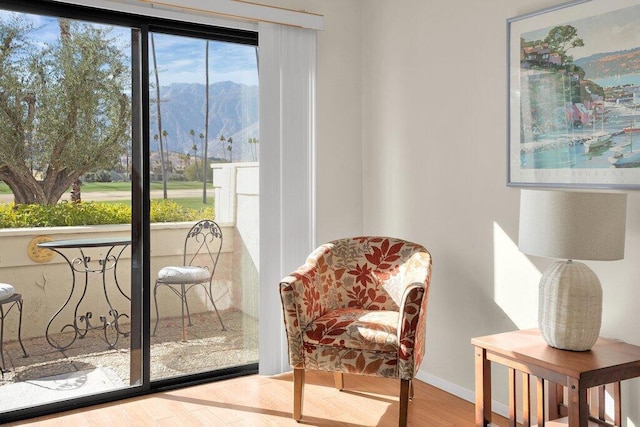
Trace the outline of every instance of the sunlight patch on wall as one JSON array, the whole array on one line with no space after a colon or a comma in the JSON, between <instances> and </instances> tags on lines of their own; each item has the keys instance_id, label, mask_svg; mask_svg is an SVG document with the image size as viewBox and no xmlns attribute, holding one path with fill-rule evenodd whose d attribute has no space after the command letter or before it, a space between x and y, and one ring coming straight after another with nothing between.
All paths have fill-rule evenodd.
<instances>
[{"instance_id":1,"label":"sunlight patch on wall","mask_svg":"<svg viewBox=\"0 0 640 427\"><path fill-rule=\"evenodd\" d=\"M615 403L613 395L612 395L610 390L606 390L605 395L605 414L608 420L613 423L615 419ZM630 426L628 427L633 426L633 423L629 423L626 425Z\"/></svg>"},{"instance_id":2,"label":"sunlight patch on wall","mask_svg":"<svg viewBox=\"0 0 640 427\"><path fill-rule=\"evenodd\" d=\"M496 303L519 329L523 329L537 327L538 297L538 284L542 274L538 270L524 254L520 252L517 245L498 224L494 221L494 299Z\"/></svg>"}]
</instances>

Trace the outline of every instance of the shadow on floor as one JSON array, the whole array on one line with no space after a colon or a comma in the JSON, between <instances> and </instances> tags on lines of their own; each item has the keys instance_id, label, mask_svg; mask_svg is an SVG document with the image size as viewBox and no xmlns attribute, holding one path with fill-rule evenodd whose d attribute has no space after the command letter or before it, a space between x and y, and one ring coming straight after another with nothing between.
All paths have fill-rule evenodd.
<instances>
[{"instance_id":1,"label":"shadow on floor","mask_svg":"<svg viewBox=\"0 0 640 427\"><path fill-rule=\"evenodd\" d=\"M238 310L226 310L220 312L227 331L222 331L215 313L204 313L192 314L192 326L187 327L188 341L182 343L181 321L179 317L160 320L156 336L151 337L151 376L153 380L258 362L258 321ZM129 384L130 372L130 337L120 337L115 347L110 349L105 341L101 330L90 330L84 338L77 340L66 350L58 350L50 346L44 336L22 340L29 356L25 358L17 340L4 343L6 371L0 382L0 394L4 386L52 378L53 382L60 378L67 379L66 375L102 370L108 372L112 383L120 386ZM54 337L56 342L69 342L65 332ZM15 402L17 408L26 402ZM26 398L15 397L21 401Z\"/></svg>"}]
</instances>

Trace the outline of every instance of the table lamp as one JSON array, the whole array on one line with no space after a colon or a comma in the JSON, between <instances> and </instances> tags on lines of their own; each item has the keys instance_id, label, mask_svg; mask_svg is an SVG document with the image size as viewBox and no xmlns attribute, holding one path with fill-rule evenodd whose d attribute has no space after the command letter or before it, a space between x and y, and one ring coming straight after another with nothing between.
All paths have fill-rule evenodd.
<instances>
[{"instance_id":1,"label":"table lamp","mask_svg":"<svg viewBox=\"0 0 640 427\"><path fill-rule=\"evenodd\" d=\"M626 217L626 193L610 193L547 191L522 189L521 193L519 235L519 249L525 254L545 257L560 258L566 260L554 263L542 276L539 287L538 323L542 336L550 346L564 350L583 351L589 350L595 343L599 335L602 315L602 288L598 277L587 265L572 260L618 260L624 257Z\"/></svg>"}]
</instances>

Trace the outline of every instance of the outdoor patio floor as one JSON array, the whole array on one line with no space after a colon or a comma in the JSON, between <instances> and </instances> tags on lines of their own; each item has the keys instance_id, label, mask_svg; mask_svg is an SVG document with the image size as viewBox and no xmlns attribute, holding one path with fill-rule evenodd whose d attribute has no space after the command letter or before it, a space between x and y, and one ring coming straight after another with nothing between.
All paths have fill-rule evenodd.
<instances>
[{"instance_id":1,"label":"outdoor patio floor","mask_svg":"<svg viewBox=\"0 0 640 427\"><path fill-rule=\"evenodd\" d=\"M258 320L238 310L225 310L220 312L227 331L223 331L215 313L211 312L192 314L192 326L187 327L187 342L182 342L181 321L180 317L163 319L159 323L156 336L151 336L151 376L152 380L258 362ZM57 350L48 343L44 336L22 340L29 356L25 358L17 340L13 337L5 336L4 349L6 371L0 381L0 390L4 386L64 374L94 370L98 368L106 369L124 385L129 385L130 355L130 337L120 336L115 348L110 349L104 340L102 330L95 329L88 332L85 338L76 340L70 347L64 350ZM64 333L54 337L56 342L64 342Z\"/></svg>"}]
</instances>

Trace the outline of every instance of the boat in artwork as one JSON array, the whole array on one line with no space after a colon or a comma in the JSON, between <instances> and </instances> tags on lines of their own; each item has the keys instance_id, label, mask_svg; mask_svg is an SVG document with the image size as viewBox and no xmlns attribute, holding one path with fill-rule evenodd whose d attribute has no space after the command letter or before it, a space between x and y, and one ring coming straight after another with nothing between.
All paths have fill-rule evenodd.
<instances>
[{"instance_id":1,"label":"boat in artwork","mask_svg":"<svg viewBox=\"0 0 640 427\"><path fill-rule=\"evenodd\" d=\"M636 96L635 92L633 96L634 104L634 108L633 121L629 127L624 128L624 132L629 135L629 143L619 147L616 147L614 155L608 158L611 165L617 168L628 168L640 166L640 150L633 151L633 134L636 132L640 132L640 127L636 127L636 117L637 109ZM623 150L628 146L630 150L626 153L623 153Z\"/></svg>"},{"instance_id":2,"label":"boat in artwork","mask_svg":"<svg viewBox=\"0 0 640 427\"><path fill-rule=\"evenodd\" d=\"M601 119L601 130L596 132L596 111L594 107L593 114L593 132L584 142L585 152L588 153L593 150L604 146L610 143L612 137L612 133L604 131L604 114L602 114Z\"/></svg>"},{"instance_id":3,"label":"boat in artwork","mask_svg":"<svg viewBox=\"0 0 640 427\"><path fill-rule=\"evenodd\" d=\"M627 168L636 167L640 166L640 151L635 151L637 152L632 152L620 155L616 154L616 155L610 157L609 160L612 165L617 168Z\"/></svg>"},{"instance_id":4,"label":"boat in artwork","mask_svg":"<svg viewBox=\"0 0 640 427\"><path fill-rule=\"evenodd\" d=\"M612 166L619 168L627 168L636 167L640 166L640 150L633 151L633 138L630 138L629 143L620 146L614 147L613 151L615 152L614 155L609 157L608 159ZM625 153L622 151L629 147L629 151Z\"/></svg>"},{"instance_id":5,"label":"boat in artwork","mask_svg":"<svg viewBox=\"0 0 640 427\"><path fill-rule=\"evenodd\" d=\"M590 138L584 141L585 152L589 152L594 149L604 146L611 141L612 135L611 133L603 132L596 132L591 135Z\"/></svg>"}]
</instances>

